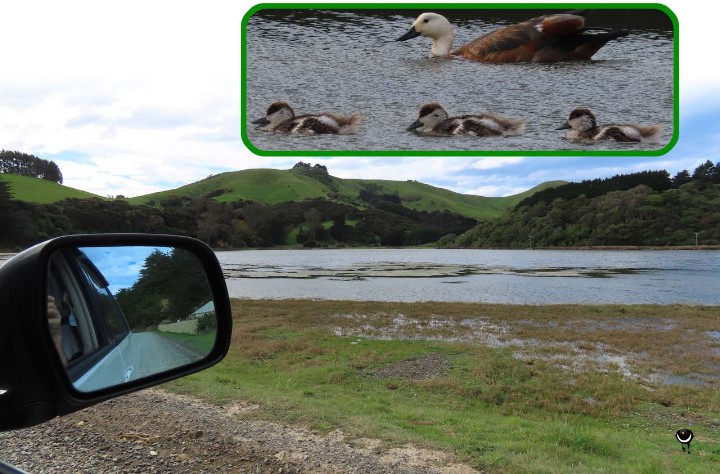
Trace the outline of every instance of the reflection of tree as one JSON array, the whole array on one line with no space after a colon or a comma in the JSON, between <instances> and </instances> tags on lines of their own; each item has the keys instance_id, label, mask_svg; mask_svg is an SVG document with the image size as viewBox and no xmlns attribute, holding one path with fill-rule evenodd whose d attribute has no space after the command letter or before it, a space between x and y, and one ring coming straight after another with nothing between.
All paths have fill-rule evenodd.
<instances>
[{"instance_id":1,"label":"reflection of tree","mask_svg":"<svg viewBox=\"0 0 720 474\"><path fill-rule=\"evenodd\" d=\"M131 327L134 328L154 326L165 320L185 320L194 310L211 300L211 292L202 267L196 257L189 252L179 249L166 253L156 250L147 257L140 273L140 277L132 287L118 291L116 297L124 312Z\"/></svg>"}]
</instances>

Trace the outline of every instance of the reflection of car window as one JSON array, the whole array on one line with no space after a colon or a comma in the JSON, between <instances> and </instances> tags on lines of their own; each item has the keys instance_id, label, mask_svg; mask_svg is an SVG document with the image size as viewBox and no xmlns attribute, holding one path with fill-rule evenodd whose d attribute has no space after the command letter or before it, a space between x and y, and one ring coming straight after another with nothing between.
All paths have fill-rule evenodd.
<instances>
[{"instance_id":1,"label":"reflection of car window","mask_svg":"<svg viewBox=\"0 0 720 474\"><path fill-rule=\"evenodd\" d=\"M93 327L93 321L88 317L89 313L83 297L83 289L77 285L71 268L65 259L59 256L52 259L49 270L48 287L48 295L54 297L56 306L61 316L61 346L67 361L71 365L79 359L95 351L98 347L98 340Z\"/></svg>"},{"instance_id":2,"label":"reflection of car window","mask_svg":"<svg viewBox=\"0 0 720 474\"><path fill-rule=\"evenodd\" d=\"M124 364L121 351L117 348L123 344L130 334L129 326L121 309L109 289L107 280L82 251L70 250L57 253L51 260L48 275L48 294L54 298L62 319L61 326L61 348L67 361L67 370L72 381L84 387L97 387L126 380L130 375L133 368Z\"/></svg>"},{"instance_id":3,"label":"reflection of car window","mask_svg":"<svg viewBox=\"0 0 720 474\"><path fill-rule=\"evenodd\" d=\"M121 340L128 334L129 330L125 317L111 292L105 287L99 286L95 279L90 276L87 269L82 265L83 276L88 281L93 292L106 326L107 336L109 344L113 344Z\"/></svg>"}]
</instances>

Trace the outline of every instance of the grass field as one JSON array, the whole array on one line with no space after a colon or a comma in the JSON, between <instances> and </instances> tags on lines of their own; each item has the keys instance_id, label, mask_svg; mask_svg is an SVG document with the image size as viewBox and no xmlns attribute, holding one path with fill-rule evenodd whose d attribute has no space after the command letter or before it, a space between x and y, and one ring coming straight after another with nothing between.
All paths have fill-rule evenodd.
<instances>
[{"instance_id":1,"label":"grass field","mask_svg":"<svg viewBox=\"0 0 720 474\"><path fill-rule=\"evenodd\" d=\"M195 350L200 354L204 356L210 353L215 342L215 332L207 332L197 335L193 334L189 334L166 332L159 333L159 335L176 341Z\"/></svg>"},{"instance_id":2,"label":"grass field","mask_svg":"<svg viewBox=\"0 0 720 474\"><path fill-rule=\"evenodd\" d=\"M243 416L263 418L329 431L339 428L351 436L382 439L388 447L409 442L454 453L458 459L486 472L720 472L720 338L717 334L720 308L692 306L520 306L442 303L389 303L292 300L233 300L235 326L229 356L218 366L167 385L171 390L195 395L226 406L240 400L258 404L260 408ZM673 433L686 426L696 433L691 456L683 453Z\"/></svg>"},{"instance_id":3,"label":"grass field","mask_svg":"<svg viewBox=\"0 0 720 474\"><path fill-rule=\"evenodd\" d=\"M45 180L11 174L0 174L0 180L8 182L13 198L17 200L41 204L48 204L68 198L73 198L86 199L100 197L91 193L75 189Z\"/></svg>"}]
</instances>

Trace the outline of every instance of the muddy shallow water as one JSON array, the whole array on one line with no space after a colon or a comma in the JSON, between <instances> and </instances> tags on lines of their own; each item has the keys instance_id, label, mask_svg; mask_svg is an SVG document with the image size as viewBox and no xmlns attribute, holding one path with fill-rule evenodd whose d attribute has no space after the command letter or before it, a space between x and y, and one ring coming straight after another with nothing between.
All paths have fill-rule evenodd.
<instances>
[{"instance_id":1,"label":"muddy shallow water","mask_svg":"<svg viewBox=\"0 0 720 474\"><path fill-rule=\"evenodd\" d=\"M587 15L586 26L628 30L630 34L603 47L590 61L543 64L487 64L458 59L429 58L430 38L418 37L402 43L394 40L407 31L421 10L260 10L249 19L246 30L243 92L245 96L247 117L243 130L252 145L262 150L395 150L463 151L504 150L512 151L597 150L656 150L665 146L673 136L674 78L674 36L672 24L664 13L656 10L594 10ZM527 133L518 137L496 138L419 136L405 129L416 119L420 104L439 101L451 116L486 112L527 120ZM328 112L343 114L358 112L366 117L357 135L311 137L263 132L248 122L263 116L270 103L280 100L290 102L297 114ZM591 107L600 123L662 124L663 134L659 144L619 144L615 142L580 144L566 141L556 128L563 124L572 109L579 106ZM425 8L446 15L455 28L457 46L493 29L547 13L542 10L446 10Z\"/></svg>"}]
</instances>

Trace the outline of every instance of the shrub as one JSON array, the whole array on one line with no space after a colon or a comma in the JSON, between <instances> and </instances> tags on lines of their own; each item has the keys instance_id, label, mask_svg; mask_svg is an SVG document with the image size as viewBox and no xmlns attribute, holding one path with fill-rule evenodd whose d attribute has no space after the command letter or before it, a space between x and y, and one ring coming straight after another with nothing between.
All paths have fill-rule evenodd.
<instances>
[{"instance_id":1,"label":"shrub","mask_svg":"<svg viewBox=\"0 0 720 474\"><path fill-rule=\"evenodd\" d=\"M214 312L209 312L201 315L197 320L196 333L198 334L216 329L217 324L217 320Z\"/></svg>"}]
</instances>

